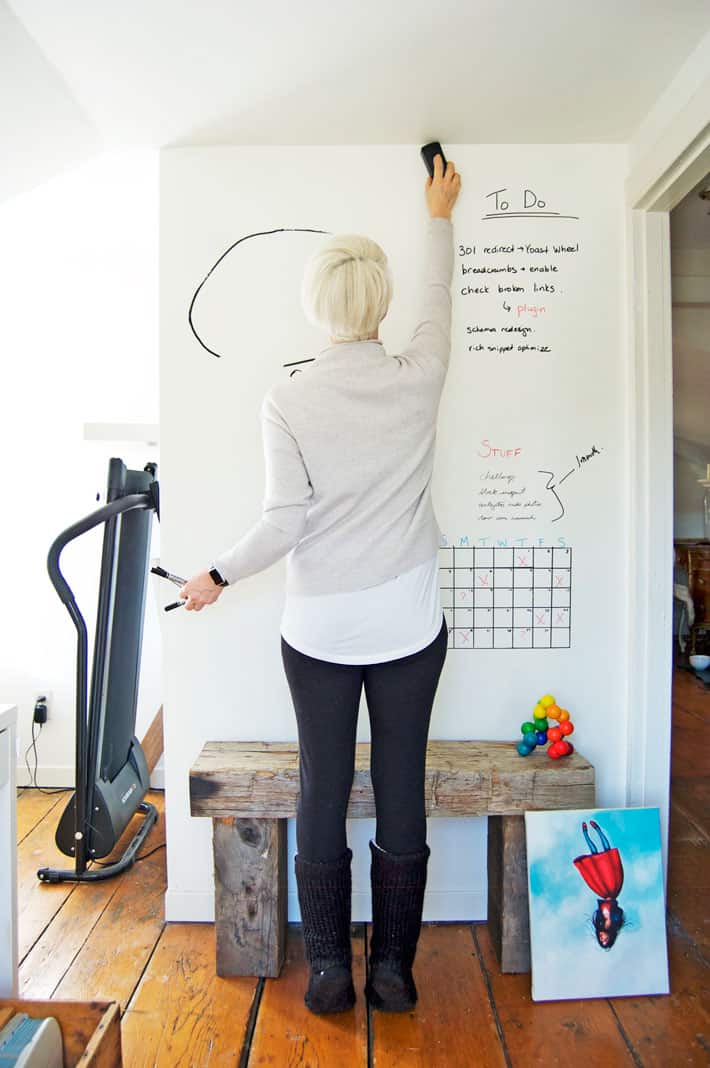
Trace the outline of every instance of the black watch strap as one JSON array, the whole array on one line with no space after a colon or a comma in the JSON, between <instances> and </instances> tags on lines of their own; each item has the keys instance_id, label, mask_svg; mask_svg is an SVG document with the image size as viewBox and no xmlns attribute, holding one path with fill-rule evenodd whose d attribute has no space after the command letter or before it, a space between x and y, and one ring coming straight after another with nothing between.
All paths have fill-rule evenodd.
<instances>
[{"instance_id":1,"label":"black watch strap","mask_svg":"<svg viewBox=\"0 0 710 1068\"><path fill-rule=\"evenodd\" d=\"M212 567L209 571L210 576L217 585L223 587L228 585L228 583L216 568Z\"/></svg>"}]
</instances>

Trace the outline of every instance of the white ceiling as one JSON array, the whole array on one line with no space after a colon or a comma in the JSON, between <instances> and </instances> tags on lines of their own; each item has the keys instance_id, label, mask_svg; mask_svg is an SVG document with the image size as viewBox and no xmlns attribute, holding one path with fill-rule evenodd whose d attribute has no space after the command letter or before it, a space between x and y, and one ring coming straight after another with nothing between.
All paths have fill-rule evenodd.
<instances>
[{"instance_id":1,"label":"white ceiling","mask_svg":"<svg viewBox=\"0 0 710 1068\"><path fill-rule=\"evenodd\" d=\"M708 0L442 0L275 0L265 4L229 0L10 0L8 4L107 146L221 143L420 143L435 136L446 142L628 142L641 120L710 27Z\"/></svg>"},{"instance_id":2,"label":"white ceiling","mask_svg":"<svg viewBox=\"0 0 710 1068\"><path fill-rule=\"evenodd\" d=\"M40 185L64 168L68 161L77 162L101 151L101 139L96 129L73 99L61 77L47 62L22 25L0 0L0 142L0 204L8 197Z\"/></svg>"}]
</instances>

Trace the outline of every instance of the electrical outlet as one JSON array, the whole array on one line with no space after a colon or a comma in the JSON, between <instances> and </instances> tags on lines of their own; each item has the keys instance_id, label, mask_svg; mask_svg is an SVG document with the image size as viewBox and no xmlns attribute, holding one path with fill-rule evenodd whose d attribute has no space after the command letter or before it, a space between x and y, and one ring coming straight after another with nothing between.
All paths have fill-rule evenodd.
<instances>
[{"instance_id":1,"label":"electrical outlet","mask_svg":"<svg viewBox=\"0 0 710 1068\"><path fill-rule=\"evenodd\" d=\"M31 734L31 726L34 721L34 710L36 702L41 695L45 698L44 702L47 706L48 718L52 713L53 691L37 686L30 689L26 688L16 691L3 691L2 698L3 702L18 706L18 738Z\"/></svg>"},{"instance_id":2,"label":"electrical outlet","mask_svg":"<svg viewBox=\"0 0 710 1068\"><path fill-rule=\"evenodd\" d=\"M35 723L43 724L47 722L48 716L48 702L47 695L45 694L37 696L34 704L33 715L33 719Z\"/></svg>"},{"instance_id":3,"label":"electrical outlet","mask_svg":"<svg viewBox=\"0 0 710 1068\"><path fill-rule=\"evenodd\" d=\"M17 721L19 725L32 719L34 704L38 697L43 696L50 712L54 695L52 690L47 690L42 686L33 686L31 690L27 686L21 690L14 690L10 687L2 690L2 704L17 705Z\"/></svg>"},{"instance_id":4,"label":"electrical outlet","mask_svg":"<svg viewBox=\"0 0 710 1068\"><path fill-rule=\"evenodd\" d=\"M49 713L51 701L51 694L49 690L44 690L39 686L34 692L34 697L32 703L32 719L34 723L46 723L49 718Z\"/></svg>"}]
</instances>

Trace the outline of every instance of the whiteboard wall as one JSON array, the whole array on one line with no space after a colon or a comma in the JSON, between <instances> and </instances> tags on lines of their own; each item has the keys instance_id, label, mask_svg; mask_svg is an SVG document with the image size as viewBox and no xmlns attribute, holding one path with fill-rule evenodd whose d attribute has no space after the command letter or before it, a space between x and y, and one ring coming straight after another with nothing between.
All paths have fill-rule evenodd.
<instances>
[{"instance_id":1,"label":"whiteboard wall","mask_svg":"<svg viewBox=\"0 0 710 1068\"><path fill-rule=\"evenodd\" d=\"M624 804L627 768L626 662L629 414L623 183L626 171L625 145L447 145L463 180L454 215L453 343L450 369L441 404L433 495L444 539L441 576L452 639L431 722L430 738L515 739L539 696L550 691L570 712L577 729L572 739L597 768L599 805ZM161 548L164 567L189 576L238 539L260 515L264 479L258 410L265 391L329 343L301 314L299 292L303 263L323 237L310 231L365 233L379 242L391 260L395 298L379 332L387 351L398 352L414 328L426 221L423 168L416 146L227 147L165 150L161 159ZM214 916L210 822L189 815L188 771L204 742L213 739L297 740L296 724L280 661L279 627L285 566L283 562L227 591L216 605L198 613L171 612L162 618L168 859L167 920L208 920ZM423 919L473 920L486 917L485 819L429 819L432 854ZM368 848L375 821L348 821L348 838L353 851L353 919L370 918ZM289 920L299 920L293 869L296 826L289 822ZM357 740L370 741L369 723L362 705Z\"/></svg>"}]
</instances>

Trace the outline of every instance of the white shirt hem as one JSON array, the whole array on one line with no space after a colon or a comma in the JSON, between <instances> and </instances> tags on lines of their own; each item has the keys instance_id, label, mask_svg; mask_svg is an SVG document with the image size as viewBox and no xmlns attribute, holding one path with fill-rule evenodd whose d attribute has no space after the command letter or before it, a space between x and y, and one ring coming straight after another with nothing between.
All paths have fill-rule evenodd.
<instances>
[{"instance_id":1,"label":"white shirt hem","mask_svg":"<svg viewBox=\"0 0 710 1068\"><path fill-rule=\"evenodd\" d=\"M360 654L355 656L335 655L331 653L324 655L323 650L316 650L306 646L302 642L292 642L282 628L281 635L288 645L307 656L324 661L349 665L364 665L388 662L419 652L433 642L438 635L443 625L443 615L434 629L423 642L419 641L403 649L389 651L383 654L381 650L375 654Z\"/></svg>"}]
</instances>

